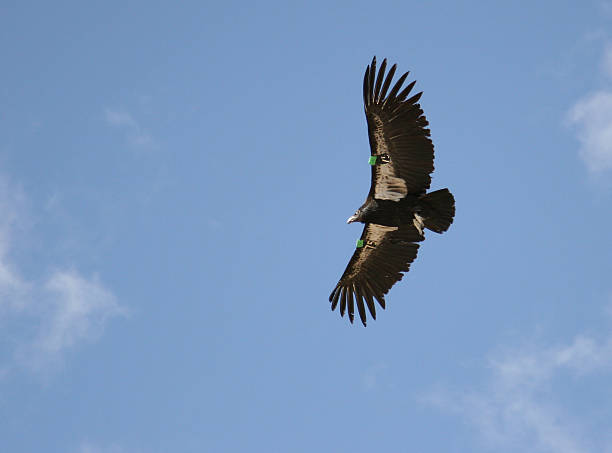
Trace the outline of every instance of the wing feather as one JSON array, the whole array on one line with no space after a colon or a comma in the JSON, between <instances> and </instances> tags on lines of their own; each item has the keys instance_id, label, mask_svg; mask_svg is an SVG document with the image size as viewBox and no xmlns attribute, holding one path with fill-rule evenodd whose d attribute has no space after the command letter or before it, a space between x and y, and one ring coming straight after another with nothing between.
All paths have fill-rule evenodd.
<instances>
[{"instance_id":1,"label":"wing feather","mask_svg":"<svg viewBox=\"0 0 612 453\"><path fill-rule=\"evenodd\" d=\"M406 87L397 97L397 102L403 102L407 96L409 94L416 83L416 81L414 81L407 85ZM408 74L407 72L406 76Z\"/></svg>"},{"instance_id":2,"label":"wing feather","mask_svg":"<svg viewBox=\"0 0 612 453\"><path fill-rule=\"evenodd\" d=\"M384 309L385 307L384 294L384 290L378 285L376 281L372 280L371 280L367 282L369 286L373 289L373 293L380 306ZM375 319L375 316L372 317Z\"/></svg>"},{"instance_id":3,"label":"wing feather","mask_svg":"<svg viewBox=\"0 0 612 453\"><path fill-rule=\"evenodd\" d=\"M359 314L361 320L364 324L367 322L365 309L364 304L364 299L362 294L359 294L360 297L356 298L357 306Z\"/></svg>"},{"instance_id":4,"label":"wing feather","mask_svg":"<svg viewBox=\"0 0 612 453\"><path fill-rule=\"evenodd\" d=\"M332 304L332 309L333 311L336 307L339 299L341 287L336 287L332 294L330 296L330 301Z\"/></svg>"},{"instance_id":5,"label":"wing feather","mask_svg":"<svg viewBox=\"0 0 612 453\"><path fill-rule=\"evenodd\" d=\"M348 310L349 320L351 324L353 323L354 319L354 302L353 297L348 298L347 295L350 291L350 288L345 287L343 290L344 290L345 297L348 301Z\"/></svg>"},{"instance_id":6,"label":"wing feather","mask_svg":"<svg viewBox=\"0 0 612 453\"><path fill-rule=\"evenodd\" d=\"M341 278L329 297L333 311L336 307L338 299L340 300L340 312L342 316L347 306L350 322L354 320L354 303L356 303L360 318L365 327L367 322L365 304L374 320L376 316L374 297L383 309L385 308L384 296L396 282L402 279L403 273L408 271L417 254L419 246L418 242L422 241L425 237L412 225L403 225L399 227L391 227L374 224L366 224L361 236L364 246L356 249Z\"/></svg>"},{"instance_id":7,"label":"wing feather","mask_svg":"<svg viewBox=\"0 0 612 453\"><path fill-rule=\"evenodd\" d=\"M396 70L397 66L398 65L394 64L389 71L385 79L382 89L381 88L380 98L385 99L386 94L389 87L391 83Z\"/></svg>"},{"instance_id":8,"label":"wing feather","mask_svg":"<svg viewBox=\"0 0 612 453\"><path fill-rule=\"evenodd\" d=\"M390 100L395 100L397 93L401 87L402 87L403 83L409 74L409 72L406 72L400 77L392 89L392 90L389 94L388 98L385 99L384 104L386 105L389 101ZM411 88L416 82L417 81L413 81L407 88Z\"/></svg>"},{"instance_id":9,"label":"wing feather","mask_svg":"<svg viewBox=\"0 0 612 453\"><path fill-rule=\"evenodd\" d=\"M370 69L368 76L368 85L369 83L368 90L369 98L370 102L374 102L374 85L376 69L376 57L374 56L371 64Z\"/></svg>"},{"instance_id":10,"label":"wing feather","mask_svg":"<svg viewBox=\"0 0 612 453\"><path fill-rule=\"evenodd\" d=\"M387 59L384 59L379 69L378 74L376 81L376 85L374 91L374 98L375 102L379 102L380 98L380 91L382 84L386 68L387 63Z\"/></svg>"},{"instance_id":11,"label":"wing feather","mask_svg":"<svg viewBox=\"0 0 612 453\"><path fill-rule=\"evenodd\" d=\"M363 283L363 290L366 301L368 308L369 311L373 319L376 319L375 305L373 299L373 291L372 291L368 281L366 279ZM362 322L365 322L365 319L362 319Z\"/></svg>"}]
</instances>

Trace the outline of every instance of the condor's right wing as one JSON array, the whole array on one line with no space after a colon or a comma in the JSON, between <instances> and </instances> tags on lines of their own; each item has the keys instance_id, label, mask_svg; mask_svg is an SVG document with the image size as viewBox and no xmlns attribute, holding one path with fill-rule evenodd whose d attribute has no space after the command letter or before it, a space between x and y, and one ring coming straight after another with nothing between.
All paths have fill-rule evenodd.
<instances>
[{"instance_id":1,"label":"condor's right wing","mask_svg":"<svg viewBox=\"0 0 612 453\"><path fill-rule=\"evenodd\" d=\"M416 82L409 83L402 91L402 86L409 73L403 74L388 92L397 66L393 65L385 76L387 61L384 59L377 74L376 67L376 57L367 68L364 76L363 87L364 106L366 115L371 153L372 175L369 196L379 199L398 201L408 194L424 194L429 187L434 166L434 151L427 120L418 102L422 92L406 99Z\"/></svg>"}]
</instances>

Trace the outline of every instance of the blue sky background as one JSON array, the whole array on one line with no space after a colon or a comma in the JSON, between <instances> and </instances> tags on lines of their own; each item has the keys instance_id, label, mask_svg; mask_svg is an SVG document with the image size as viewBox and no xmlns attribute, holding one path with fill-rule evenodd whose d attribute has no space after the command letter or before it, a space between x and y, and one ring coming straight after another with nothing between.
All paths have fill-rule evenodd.
<instances>
[{"instance_id":1,"label":"blue sky background","mask_svg":"<svg viewBox=\"0 0 612 453\"><path fill-rule=\"evenodd\" d=\"M612 278L612 3L603 1L479 2L105 2L3 2L0 6L0 450L10 452L122 453L284 451L299 452L612 452ZM388 307L365 329L330 312L327 297L351 256L362 227L345 223L369 191L368 143L361 96L362 73L373 56L387 57L416 79L437 152L432 188L450 187L457 199L456 222L444 236L429 234L412 269L387 297Z\"/></svg>"}]
</instances>

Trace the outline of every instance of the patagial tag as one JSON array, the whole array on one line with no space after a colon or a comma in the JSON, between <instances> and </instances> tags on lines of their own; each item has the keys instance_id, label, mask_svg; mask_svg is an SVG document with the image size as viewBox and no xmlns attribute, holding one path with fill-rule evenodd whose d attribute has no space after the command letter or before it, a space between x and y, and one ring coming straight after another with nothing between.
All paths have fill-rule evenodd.
<instances>
[{"instance_id":1,"label":"patagial tag","mask_svg":"<svg viewBox=\"0 0 612 453\"><path fill-rule=\"evenodd\" d=\"M356 243L356 247L359 248L363 247L364 245L364 241L360 239L358 239Z\"/></svg>"},{"instance_id":2,"label":"patagial tag","mask_svg":"<svg viewBox=\"0 0 612 453\"><path fill-rule=\"evenodd\" d=\"M375 165L377 160L377 156L375 155L371 156L370 157L368 163L373 166Z\"/></svg>"}]
</instances>

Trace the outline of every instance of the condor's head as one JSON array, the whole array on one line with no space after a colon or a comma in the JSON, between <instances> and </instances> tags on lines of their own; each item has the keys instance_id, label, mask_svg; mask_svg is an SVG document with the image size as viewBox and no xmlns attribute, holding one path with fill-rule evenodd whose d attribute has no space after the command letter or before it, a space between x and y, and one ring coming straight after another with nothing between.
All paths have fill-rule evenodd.
<instances>
[{"instance_id":1,"label":"condor's head","mask_svg":"<svg viewBox=\"0 0 612 453\"><path fill-rule=\"evenodd\" d=\"M351 223L356 222L366 223L368 214L372 211L374 207L370 203L366 202L350 217L347 220L347 224Z\"/></svg>"},{"instance_id":2,"label":"condor's head","mask_svg":"<svg viewBox=\"0 0 612 453\"><path fill-rule=\"evenodd\" d=\"M360 207L352 216L350 216L347 220L347 224L349 224L358 221L362 221L361 219L362 211Z\"/></svg>"}]
</instances>

